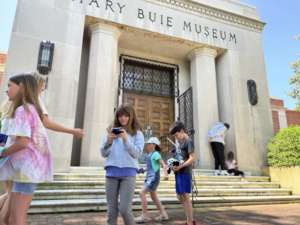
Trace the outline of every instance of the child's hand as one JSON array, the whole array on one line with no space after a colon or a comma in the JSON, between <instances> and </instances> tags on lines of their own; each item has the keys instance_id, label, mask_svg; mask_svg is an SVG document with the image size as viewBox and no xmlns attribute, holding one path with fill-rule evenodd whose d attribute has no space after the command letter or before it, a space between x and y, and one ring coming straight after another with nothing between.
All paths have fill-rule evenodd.
<instances>
[{"instance_id":1,"label":"child's hand","mask_svg":"<svg viewBox=\"0 0 300 225\"><path fill-rule=\"evenodd\" d=\"M77 138L81 138L85 135L84 130L81 129L77 129L77 128L73 130L73 135L77 137Z\"/></svg>"},{"instance_id":2,"label":"child's hand","mask_svg":"<svg viewBox=\"0 0 300 225\"><path fill-rule=\"evenodd\" d=\"M211 142L211 138L206 139L209 141L207 142Z\"/></svg>"},{"instance_id":3,"label":"child's hand","mask_svg":"<svg viewBox=\"0 0 300 225\"><path fill-rule=\"evenodd\" d=\"M168 180L169 179L167 174L165 177L164 175L164 180Z\"/></svg>"},{"instance_id":4,"label":"child's hand","mask_svg":"<svg viewBox=\"0 0 300 225\"><path fill-rule=\"evenodd\" d=\"M112 132L114 128L111 129L107 128L106 129L108 133L107 135L109 139L110 138L116 138L116 135L113 133Z\"/></svg>"},{"instance_id":5,"label":"child's hand","mask_svg":"<svg viewBox=\"0 0 300 225\"><path fill-rule=\"evenodd\" d=\"M106 129L108 133L107 132L107 137L106 146L109 146L111 143L112 138L116 138L116 136L113 132L112 134L113 128L111 130L108 128L106 128Z\"/></svg>"},{"instance_id":6,"label":"child's hand","mask_svg":"<svg viewBox=\"0 0 300 225\"><path fill-rule=\"evenodd\" d=\"M174 172L179 170L180 169L178 165L178 167L176 166L172 168L172 172L173 170Z\"/></svg>"},{"instance_id":7,"label":"child's hand","mask_svg":"<svg viewBox=\"0 0 300 225\"><path fill-rule=\"evenodd\" d=\"M119 130L122 132L118 135L115 136L118 138L122 138L124 143L127 141L127 134L125 130L123 129Z\"/></svg>"},{"instance_id":8,"label":"child's hand","mask_svg":"<svg viewBox=\"0 0 300 225\"><path fill-rule=\"evenodd\" d=\"M174 151L173 153L171 149L169 152L170 156L171 154L173 158L175 156L175 152Z\"/></svg>"},{"instance_id":9,"label":"child's hand","mask_svg":"<svg viewBox=\"0 0 300 225\"><path fill-rule=\"evenodd\" d=\"M240 165L236 164L235 167L238 167Z\"/></svg>"}]
</instances>

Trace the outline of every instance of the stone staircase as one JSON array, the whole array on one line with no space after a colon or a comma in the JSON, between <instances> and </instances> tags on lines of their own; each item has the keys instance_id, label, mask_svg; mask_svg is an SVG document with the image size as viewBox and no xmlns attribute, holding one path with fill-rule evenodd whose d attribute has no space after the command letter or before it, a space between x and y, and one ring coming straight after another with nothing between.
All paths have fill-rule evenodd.
<instances>
[{"instance_id":1,"label":"stone staircase","mask_svg":"<svg viewBox=\"0 0 300 225\"><path fill-rule=\"evenodd\" d=\"M39 184L36 189L34 197L28 213L37 213L86 211L90 210L101 211L106 211L105 186L105 172L103 168L97 167L71 167L70 173L60 173L54 174L54 182ZM246 177L248 182L241 182L241 177L227 176L213 176L213 170L205 170L195 169L194 172L198 190L198 196L194 198L194 207L201 207L235 206L240 205L270 204L291 203L300 203L300 196L295 196L291 195L291 190L280 188L280 183L276 182L270 182L269 177L257 176ZM182 207L176 197L174 176L172 172L169 176L169 181L161 181L157 191L158 197L166 209ZM136 188L133 201L133 210L141 210L139 192L144 183L145 175L137 175ZM156 209L148 194L148 209ZM161 169L161 176L163 179L163 172Z\"/></svg>"}]
</instances>

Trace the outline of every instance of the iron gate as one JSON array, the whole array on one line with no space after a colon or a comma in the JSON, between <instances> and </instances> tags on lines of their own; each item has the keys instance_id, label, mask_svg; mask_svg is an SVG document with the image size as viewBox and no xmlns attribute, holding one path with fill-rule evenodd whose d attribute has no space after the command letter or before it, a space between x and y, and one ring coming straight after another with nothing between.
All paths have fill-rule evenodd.
<instances>
[{"instance_id":1,"label":"iron gate","mask_svg":"<svg viewBox=\"0 0 300 225\"><path fill-rule=\"evenodd\" d=\"M178 97L179 111L179 120L185 124L186 130L187 135L194 141L194 132L195 134L193 123L193 105L192 92L192 88L191 86L188 90Z\"/></svg>"},{"instance_id":2,"label":"iron gate","mask_svg":"<svg viewBox=\"0 0 300 225\"><path fill-rule=\"evenodd\" d=\"M188 90L178 97L179 111L179 117L178 119L185 124L186 132L189 137L194 141L194 134L195 134L193 122L193 105L192 92L192 88L191 86ZM194 197L197 197L198 193L197 184L195 178L194 173L193 171L192 178L192 203L194 208ZM194 165L193 163L193 167L194 169Z\"/></svg>"}]
</instances>

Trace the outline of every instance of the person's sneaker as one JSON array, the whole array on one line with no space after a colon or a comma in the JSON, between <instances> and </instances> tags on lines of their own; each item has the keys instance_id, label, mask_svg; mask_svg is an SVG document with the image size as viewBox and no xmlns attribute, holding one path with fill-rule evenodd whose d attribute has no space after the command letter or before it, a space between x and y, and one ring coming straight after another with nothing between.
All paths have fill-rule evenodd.
<instances>
[{"instance_id":1,"label":"person's sneaker","mask_svg":"<svg viewBox=\"0 0 300 225\"><path fill-rule=\"evenodd\" d=\"M197 225L195 220L194 222L193 220L193 225ZM187 222L183 225L188 225Z\"/></svg>"},{"instance_id":2,"label":"person's sneaker","mask_svg":"<svg viewBox=\"0 0 300 225\"><path fill-rule=\"evenodd\" d=\"M241 182L247 182L247 180L243 177L242 176Z\"/></svg>"},{"instance_id":3,"label":"person's sneaker","mask_svg":"<svg viewBox=\"0 0 300 225\"><path fill-rule=\"evenodd\" d=\"M228 176L229 174L226 170L222 170L221 172L221 176Z\"/></svg>"},{"instance_id":4,"label":"person's sneaker","mask_svg":"<svg viewBox=\"0 0 300 225\"><path fill-rule=\"evenodd\" d=\"M214 175L217 176L221 174L219 170L215 170Z\"/></svg>"}]
</instances>

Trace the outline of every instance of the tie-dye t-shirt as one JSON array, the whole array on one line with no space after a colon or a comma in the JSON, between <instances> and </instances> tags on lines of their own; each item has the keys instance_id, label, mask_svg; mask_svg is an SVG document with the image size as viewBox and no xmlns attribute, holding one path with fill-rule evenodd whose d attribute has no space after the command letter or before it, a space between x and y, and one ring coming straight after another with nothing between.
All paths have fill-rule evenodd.
<instances>
[{"instance_id":1,"label":"tie-dye t-shirt","mask_svg":"<svg viewBox=\"0 0 300 225\"><path fill-rule=\"evenodd\" d=\"M17 108L14 114L14 121L7 134L9 137L6 144L8 146L16 141L17 137L29 137L30 139L27 148L9 156L9 158L2 167L0 177L1 180L12 180L16 182L41 183L53 181L53 173L52 158L50 148L50 146L46 132L42 122L39 117L37 111L33 105L28 104L30 114L25 110L23 106Z\"/></svg>"}]
</instances>

